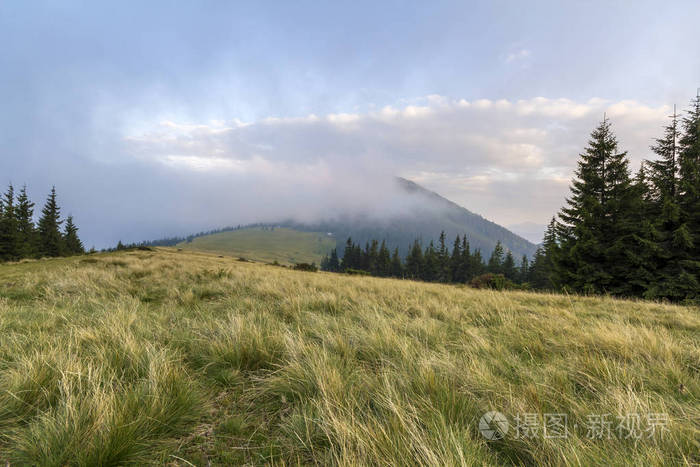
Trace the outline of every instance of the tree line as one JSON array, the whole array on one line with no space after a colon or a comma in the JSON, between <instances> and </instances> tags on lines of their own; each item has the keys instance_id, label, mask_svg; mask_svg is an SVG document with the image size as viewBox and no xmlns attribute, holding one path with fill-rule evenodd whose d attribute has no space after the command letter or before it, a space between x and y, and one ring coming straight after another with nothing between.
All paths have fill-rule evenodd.
<instances>
[{"instance_id":1,"label":"tree line","mask_svg":"<svg viewBox=\"0 0 700 467\"><path fill-rule=\"evenodd\" d=\"M15 261L25 258L33 258L65 256L84 253L85 249L78 235L78 228L75 224L73 217L69 215L65 220L61 219L60 208L57 202L55 187L50 191L38 222L34 222L34 204L30 199L25 185L17 194L11 183L0 200L0 261Z\"/></svg>"},{"instance_id":2,"label":"tree line","mask_svg":"<svg viewBox=\"0 0 700 467\"><path fill-rule=\"evenodd\" d=\"M379 243L376 239L366 243L364 247L353 242L352 238L348 238L341 258L335 249L321 261L321 269L333 272L363 273L381 277L392 277L444 283L466 283L486 273L501 277L490 278L505 286L527 283L531 271L531 266L527 257L523 256L517 265L511 252L506 250L499 241L487 261L485 262L479 249L471 250L467 236L456 236L451 248L448 245L444 230L440 235L436 246L432 240L424 248L421 241L417 239L408 248L409 253L405 258L401 258L398 247L390 251L385 241Z\"/></svg>"},{"instance_id":3,"label":"tree line","mask_svg":"<svg viewBox=\"0 0 700 467\"><path fill-rule=\"evenodd\" d=\"M592 132L587 146L581 154L566 204L548 225L543 241L531 261L524 256L517 267L511 253L498 244L485 263L479 250L470 253L468 238L457 236L451 250L445 246L444 231L435 247L432 241L424 249L419 241L414 242L405 258L400 258L397 250L390 252L385 242L371 241L363 249L348 239L343 257L339 258L335 250L323 260L322 268L331 271L364 271L370 274L443 282L468 282L485 273L497 275L510 283L534 289L620 296L693 303L700 301L700 92L683 116L673 113L661 137L655 139L651 149L657 158L644 161L634 176L630 170L628 153L620 149L609 119L605 118Z\"/></svg>"}]
</instances>

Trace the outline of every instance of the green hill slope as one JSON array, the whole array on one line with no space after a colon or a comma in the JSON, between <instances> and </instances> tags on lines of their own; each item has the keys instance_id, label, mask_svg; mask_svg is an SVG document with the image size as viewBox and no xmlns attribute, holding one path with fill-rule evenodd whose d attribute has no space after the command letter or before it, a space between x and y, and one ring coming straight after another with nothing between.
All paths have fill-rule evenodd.
<instances>
[{"instance_id":1,"label":"green hill slope","mask_svg":"<svg viewBox=\"0 0 700 467\"><path fill-rule=\"evenodd\" d=\"M309 273L197 252L157 249L0 265L0 465L502 465L696 465L700 459L700 316L696 308L598 298L477 290L462 287L326 273ZM510 423L503 440L487 440L478 427L484 413L496 410ZM588 434L592 422L601 421L612 425L598 437ZM557 425L546 421L547 414L560 414ZM619 419L635 415L628 430ZM657 422L655 435L647 430Z\"/></svg>"},{"instance_id":2,"label":"green hill slope","mask_svg":"<svg viewBox=\"0 0 700 467\"><path fill-rule=\"evenodd\" d=\"M336 240L325 233L298 231L286 228L266 228L256 227L218 233L195 238L190 242L182 242L176 246L180 248L211 252L265 262L272 262L277 261L282 264L309 263L314 262L318 265L323 257L335 246Z\"/></svg>"}]
</instances>

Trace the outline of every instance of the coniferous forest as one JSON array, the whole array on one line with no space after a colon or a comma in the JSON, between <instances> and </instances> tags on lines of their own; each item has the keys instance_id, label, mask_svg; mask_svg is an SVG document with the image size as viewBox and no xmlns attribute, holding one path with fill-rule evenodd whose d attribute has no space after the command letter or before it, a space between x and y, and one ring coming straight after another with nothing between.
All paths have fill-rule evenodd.
<instances>
[{"instance_id":1,"label":"coniferous forest","mask_svg":"<svg viewBox=\"0 0 700 467\"><path fill-rule=\"evenodd\" d=\"M34 210L35 204L30 199L25 185L17 194L11 183L0 201L0 261L15 261L26 258L33 258L67 256L85 253L85 249L78 235L78 229L71 215L62 220L55 188L52 188L42 209L38 222L34 223Z\"/></svg>"},{"instance_id":2,"label":"coniferous forest","mask_svg":"<svg viewBox=\"0 0 700 467\"><path fill-rule=\"evenodd\" d=\"M696 303L700 300L700 93L684 115L673 114L660 137L656 138L651 148L656 157L643 162L636 173L632 173L627 152L620 148L609 120L605 118L592 132L587 146L580 155L566 204L549 224L542 243L531 260L523 256L517 265L511 253L498 244L486 261L479 250L470 251L468 238L457 236L450 250L443 232L436 246L432 241L425 247L416 239L405 258L399 257L398 249L390 252L385 243L374 240L363 247L348 239L341 259L335 250L322 261L322 270L357 273L451 283L461 283L498 288L517 287L588 294L606 294L677 302Z\"/></svg>"}]
</instances>

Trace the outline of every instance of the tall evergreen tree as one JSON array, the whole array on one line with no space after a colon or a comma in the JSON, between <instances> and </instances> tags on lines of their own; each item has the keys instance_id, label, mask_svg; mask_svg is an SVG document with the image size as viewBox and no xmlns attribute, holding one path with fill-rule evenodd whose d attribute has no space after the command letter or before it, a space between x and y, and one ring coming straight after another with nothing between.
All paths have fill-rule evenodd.
<instances>
[{"instance_id":1,"label":"tall evergreen tree","mask_svg":"<svg viewBox=\"0 0 700 467\"><path fill-rule=\"evenodd\" d=\"M404 270L399 253L398 247L394 249L391 259L391 276L398 278L402 278L404 274Z\"/></svg>"},{"instance_id":2,"label":"tall evergreen tree","mask_svg":"<svg viewBox=\"0 0 700 467\"><path fill-rule=\"evenodd\" d=\"M415 240L411 247L406 259L406 265L405 270L406 274L409 278L418 279L423 278L424 260L421 246L419 240Z\"/></svg>"},{"instance_id":3,"label":"tall evergreen tree","mask_svg":"<svg viewBox=\"0 0 700 467\"><path fill-rule=\"evenodd\" d=\"M509 250L506 254L502 266L502 272L506 278L512 281L517 281L518 272L516 268L515 261L512 252Z\"/></svg>"},{"instance_id":4,"label":"tall evergreen tree","mask_svg":"<svg viewBox=\"0 0 700 467\"><path fill-rule=\"evenodd\" d=\"M439 277L439 270L440 266L438 253L435 248L433 241L431 240L429 244L426 248L423 255L424 263L424 267L421 275L422 280L431 282L437 280Z\"/></svg>"},{"instance_id":5,"label":"tall evergreen tree","mask_svg":"<svg viewBox=\"0 0 700 467\"><path fill-rule=\"evenodd\" d=\"M659 234L654 225L655 221L652 212L651 189L646 176L645 165L643 162L632 186L634 195L631 204L623 221L631 234L628 238L629 242L623 266L627 269L626 280L621 283L614 292L620 295L629 296L642 296L646 294L656 279L656 273L661 255L661 249L658 245Z\"/></svg>"},{"instance_id":6,"label":"tall evergreen tree","mask_svg":"<svg viewBox=\"0 0 700 467\"><path fill-rule=\"evenodd\" d=\"M37 248L37 239L35 227L33 220L34 208L34 204L29 198L25 185L21 190L17 198L17 202L16 213L19 247L21 257L32 257L36 256Z\"/></svg>"},{"instance_id":7,"label":"tall evergreen tree","mask_svg":"<svg viewBox=\"0 0 700 467\"><path fill-rule=\"evenodd\" d=\"M63 237L60 231L60 225L64 222L60 220L60 209L57 203L55 187L53 187L42 210L42 215L38 222L39 244L39 255L49 257L62 255L64 251Z\"/></svg>"},{"instance_id":8,"label":"tall evergreen tree","mask_svg":"<svg viewBox=\"0 0 700 467\"><path fill-rule=\"evenodd\" d=\"M529 274L530 266L529 261L527 255L522 255L520 266L518 270L518 282L525 283L529 281Z\"/></svg>"},{"instance_id":9,"label":"tall evergreen tree","mask_svg":"<svg viewBox=\"0 0 700 467\"><path fill-rule=\"evenodd\" d=\"M381 246L380 246L377 258L377 262L376 266L377 274L381 277L387 277L391 275L391 254L389 250L386 245L386 241L382 240Z\"/></svg>"},{"instance_id":10,"label":"tall evergreen tree","mask_svg":"<svg viewBox=\"0 0 700 467\"><path fill-rule=\"evenodd\" d=\"M473 278L475 274L474 259L471 253L470 248L470 244L465 233L462 239L461 254L461 265L459 275L459 282L463 283L467 282Z\"/></svg>"},{"instance_id":11,"label":"tall evergreen tree","mask_svg":"<svg viewBox=\"0 0 700 467\"><path fill-rule=\"evenodd\" d=\"M504 249L500 241L497 241L496 245L489 259L488 264L488 272L496 274L499 274L503 272Z\"/></svg>"},{"instance_id":12,"label":"tall evergreen tree","mask_svg":"<svg viewBox=\"0 0 700 467\"><path fill-rule=\"evenodd\" d=\"M333 272L338 272L340 269L340 264L339 259L337 253L337 249L333 248L331 251L329 258L328 265L329 270Z\"/></svg>"},{"instance_id":13,"label":"tall evergreen tree","mask_svg":"<svg viewBox=\"0 0 700 467\"><path fill-rule=\"evenodd\" d=\"M477 249L471 257L470 265L471 269L471 277L468 277L468 280L479 275L483 274L486 270L486 266L485 266L483 258L479 249Z\"/></svg>"},{"instance_id":14,"label":"tall evergreen tree","mask_svg":"<svg viewBox=\"0 0 700 467\"><path fill-rule=\"evenodd\" d=\"M631 183L626 152L619 152L617 140L612 131L609 120L605 119L592 133L588 146L581 155L571 188L571 197L566 200L567 206L562 209L560 216L563 222L559 230L562 241L563 254L560 262L563 284L572 290L586 292L617 292L624 283L629 273L625 259L631 249L631 237L634 232L626 218L630 208L634 203L635 192Z\"/></svg>"},{"instance_id":15,"label":"tall evergreen tree","mask_svg":"<svg viewBox=\"0 0 700 467\"><path fill-rule=\"evenodd\" d=\"M64 235L64 241L65 253L69 255L83 254L85 252L84 247L78 235L78 229L75 225L73 221L73 217L69 215L66 220Z\"/></svg>"},{"instance_id":16,"label":"tall evergreen tree","mask_svg":"<svg viewBox=\"0 0 700 467\"><path fill-rule=\"evenodd\" d=\"M14 189L12 184L10 184L0 203L2 204L2 214L0 217L0 261L16 260L20 258L20 251L19 234L17 222Z\"/></svg>"},{"instance_id":17,"label":"tall evergreen tree","mask_svg":"<svg viewBox=\"0 0 700 467\"><path fill-rule=\"evenodd\" d=\"M448 282L451 280L450 265L450 257L447 245L446 235L444 231L441 231L439 238L438 246L436 254L437 268L435 280L442 282Z\"/></svg>"},{"instance_id":18,"label":"tall evergreen tree","mask_svg":"<svg viewBox=\"0 0 700 467\"><path fill-rule=\"evenodd\" d=\"M685 292L685 298L689 300L700 300L700 91L682 121L683 133L679 141L679 182L678 186L679 228L674 232L672 242L678 253L679 262L683 267L677 282L677 289Z\"/></svg>"},{"instance_id":19,"label":"tall evergreen tree","mask_svg":"<svg viewBox=\"0 0 700 467\"><path fill-rule=\"evenodd\" d=\"M463 260L460 236L457 235L453 244L451 255L449 263L450 275L450 279L452 282L459 283L463 282L461 275L463 269L462 266L462 262Z\"/></svg>"}]
</instances>

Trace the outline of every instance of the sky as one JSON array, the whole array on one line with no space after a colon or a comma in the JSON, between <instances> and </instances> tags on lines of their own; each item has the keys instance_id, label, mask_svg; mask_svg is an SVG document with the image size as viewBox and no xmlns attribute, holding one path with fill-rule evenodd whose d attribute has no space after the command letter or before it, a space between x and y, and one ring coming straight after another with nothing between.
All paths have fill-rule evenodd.
<instances>
[{"instance_id":1,"label":"sky","mask_svg":"<svg viewBox=\"0 0 700 467\"><path fill-rule=\"evenodd\" d=\"M132 1L104 2L0 0L0 185L27 185L30 196L40 205L54 184L64 213L74 215L86 246L102 247L225 226L292 216L306 220L344 209L382 203L392 175L407 177L502 225L544 225L563 205L578 155L604 113L610 118L623 150L629 151L632 169L651 156L648 146L660 135L674 104L684 110L700 85L700 53L696 52L700 1L638 1L330 2Z\"/></svg>"}]
</instances>

